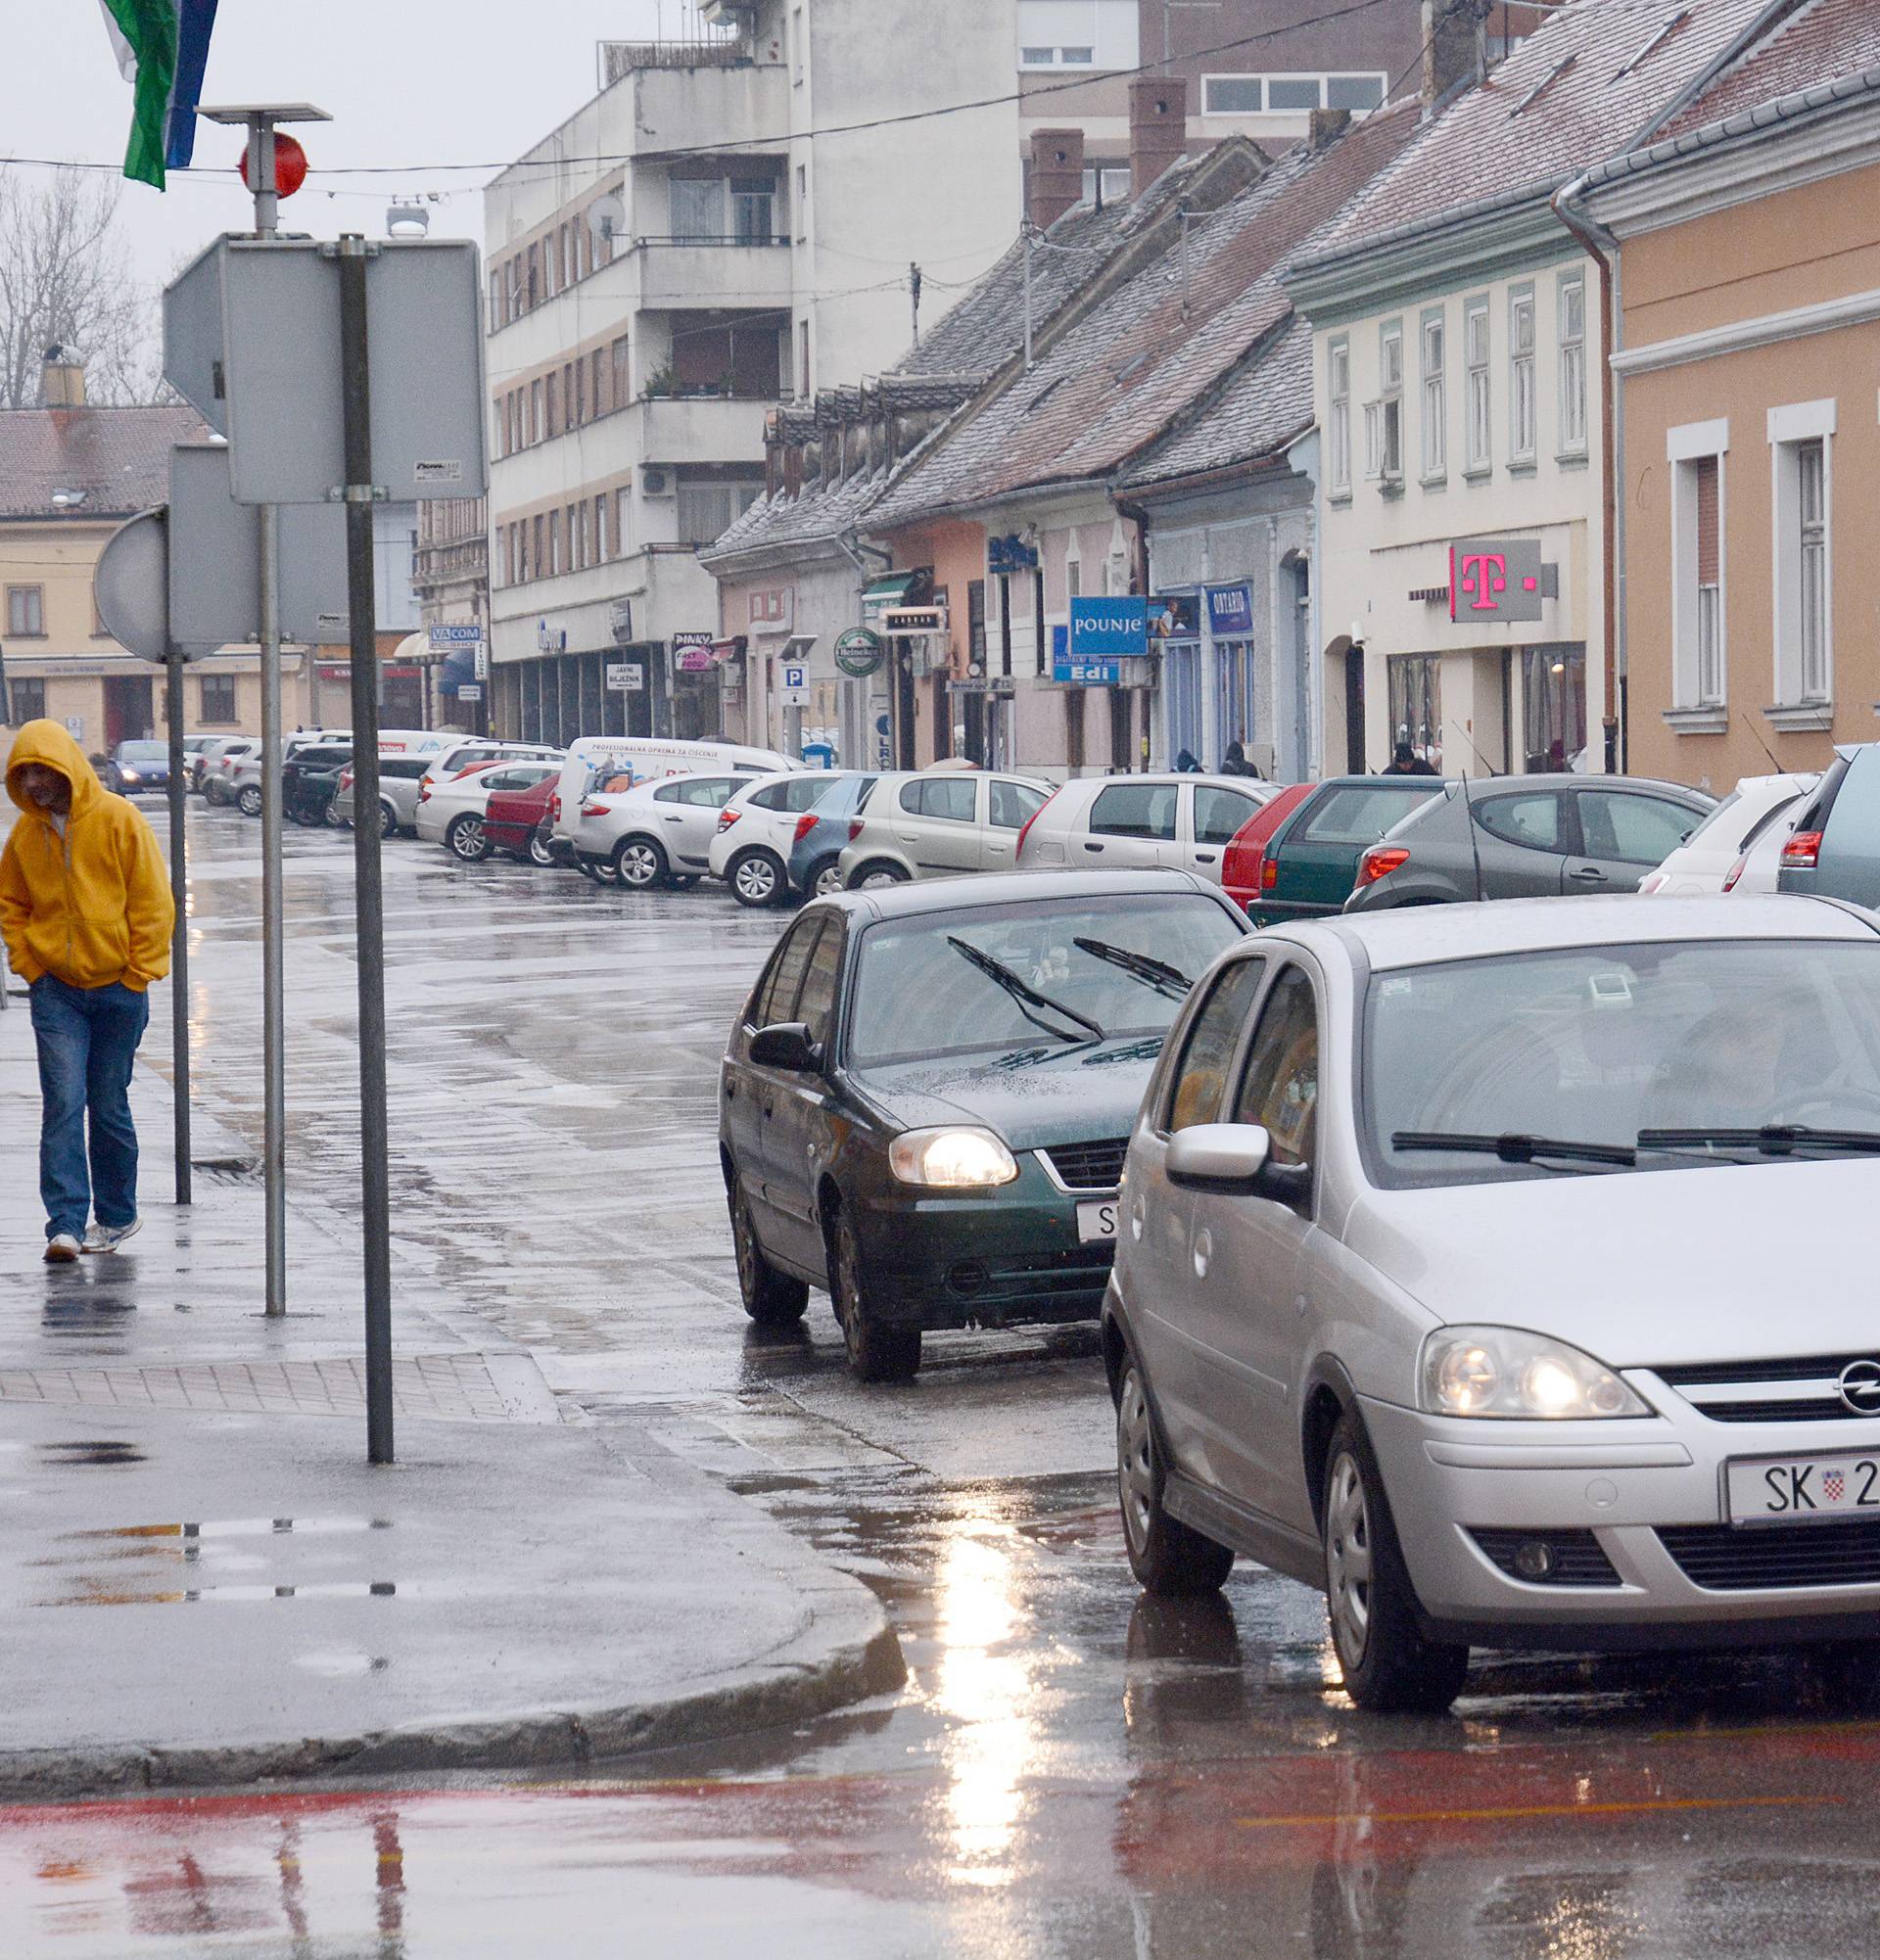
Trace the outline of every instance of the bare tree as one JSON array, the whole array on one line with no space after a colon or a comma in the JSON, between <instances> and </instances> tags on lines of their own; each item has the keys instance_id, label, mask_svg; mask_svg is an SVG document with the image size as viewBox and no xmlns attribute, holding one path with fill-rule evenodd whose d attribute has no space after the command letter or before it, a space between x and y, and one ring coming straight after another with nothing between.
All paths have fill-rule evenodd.
<instances>
[{"instance_id":1,"label":"bare tree","mask_svg":"<svg viewBox=\"0 0 1880 1960\"><path fill-rule=\"evenodd\" d=\"M148 402L163 395L154 296L132 276L130 255L118 227L118 179L76 169L62 169L39 178L21 170L0 171L0 408L35 405L44 351L54 345L74 349L85 363L88 399L106 403Z\"/></svg>"}]
</instances>

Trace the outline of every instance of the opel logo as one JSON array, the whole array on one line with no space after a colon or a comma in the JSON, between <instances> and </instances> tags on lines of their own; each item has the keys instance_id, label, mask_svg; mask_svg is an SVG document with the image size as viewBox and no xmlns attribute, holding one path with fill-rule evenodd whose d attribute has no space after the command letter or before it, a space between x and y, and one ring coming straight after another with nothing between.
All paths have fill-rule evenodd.
<instances>
[{"instance_id":1,"label":"opel logo","mask_svg":"<svg viewBox=\"0 0 1880 1960\"><path fill-rule=\"evenodd\" d=\"M1842 1400L1853 1413L1859 1415L1880 1415L1880 1361L1861 1359L1850 1363L1840 1373L1837 1385Z\"/></svg>"}]
</instances>

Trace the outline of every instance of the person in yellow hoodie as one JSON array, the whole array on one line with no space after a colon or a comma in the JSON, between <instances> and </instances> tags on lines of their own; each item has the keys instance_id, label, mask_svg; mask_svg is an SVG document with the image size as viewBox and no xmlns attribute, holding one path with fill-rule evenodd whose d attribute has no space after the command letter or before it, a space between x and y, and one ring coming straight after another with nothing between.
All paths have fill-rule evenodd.
<instances>
[{"instance_id":1,"label":"person in yellow hoodie","mask_svg":"<svg viewBox=\"0 0 1880 1960\"><path fill-rule=\"evenodd\" d=\"M70 1262L83 1251L112 1252L140 1228L136 1201L137 1141L127 1096L135 1055L150 1016L146 988L168 972L174 910L164 865L149 822L126 799L106 791L68 729L48 719L21 726L5 765L8 793L21 812L0 855L0 929L12 966L28 984L42 1093L40 1190L48 1214L46 1262Z\"/></svg>"}]
</instances>

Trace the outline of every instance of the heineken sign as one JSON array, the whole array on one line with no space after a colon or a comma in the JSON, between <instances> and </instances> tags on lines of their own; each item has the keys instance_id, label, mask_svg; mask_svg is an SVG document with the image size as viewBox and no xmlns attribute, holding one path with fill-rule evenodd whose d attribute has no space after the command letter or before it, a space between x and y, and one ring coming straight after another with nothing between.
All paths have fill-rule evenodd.
<instances>
[{"instance_id":1,"label":"heineken sign","mask_svg":"<svg viewBox=\"0 0 1880 1960\"><path fill-rule=\"evenodd\" d=\"M843 631L834 642L834 661L841 673L854 677L866 677L875 673L882 665L883 651L880 637L869 629L857 628Z\"/></svg>"}]
</instances>

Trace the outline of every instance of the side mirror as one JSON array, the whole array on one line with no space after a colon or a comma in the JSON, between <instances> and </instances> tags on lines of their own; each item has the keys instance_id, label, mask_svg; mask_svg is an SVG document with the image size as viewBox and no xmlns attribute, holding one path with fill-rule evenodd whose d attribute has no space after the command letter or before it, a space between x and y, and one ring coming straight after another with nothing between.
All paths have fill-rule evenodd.
<instances>
[{"instance_id":1,"label":"side mirror","mask_svg":"<svg viewBox=\"0 0 1880 1960\"><path fill-rule=\"evenodd\" d=\"M753 1065L774 1068L796 1073L814 1073L819 1070L821 1058L805 1023L786 1023L769 1026L757 1031L751 1039L749 1058Z\"/></svg>"},{"instance_id":2,"label":"side mirror","mask_svg":"<svg viewBox=\"0 0 1880 1960\"><path fill-rule=\"evenodd\" d=\"M1217 1123L1192 1126L1176 1132L1170 1140L1164 1167L1171 1183L1184 1188L1217 1191L1253 1192L1269 1165L1271 1144L1268 1131L1260 1125Z\"/></svg>"}]
</instances>

